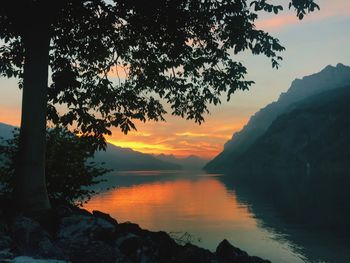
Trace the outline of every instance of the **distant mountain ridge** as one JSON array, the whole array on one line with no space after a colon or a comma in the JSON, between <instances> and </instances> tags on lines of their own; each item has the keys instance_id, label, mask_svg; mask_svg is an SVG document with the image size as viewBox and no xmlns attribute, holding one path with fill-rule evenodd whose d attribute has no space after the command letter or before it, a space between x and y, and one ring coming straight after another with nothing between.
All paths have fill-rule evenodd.
<instances>
[{"instance_id":1,"label":"distant mountain ridge","mask_svg":"<svg viewBox=\"0 0 350 263\"><path fill-rule=\"evenodd\" d=\"M175 155L158 154L160 155L155 155L156 158L160 160L175 164L181 166L183 169L188 170L201 170L203 167L208 161L208 160L199 157L194 155L191 155L187 157L180 158L173 156Z\"/></svg>"},{"instance_id":2,"label":"distant mountain ridge","mask_svg":"<svg viewBox=\"0 0 350 263\"><path fill-rule=\"evenodd\" d=\"M106 151L97 151L95 154L94 161L100 162L104 162L106 168L116 170L179 170L183 168L180 165L173 163L160 160L151 155L135 151L131 149L118 147L111 144L107 142L107 147ZM11 138L13 134L12 133L16 127L2 123L0 123L0 137L3 137L5 140Z\"/></svg>"},{"instance_id":3,"label":"distant mountain ridge","mask_svg":"<svg viewBox=\"0 0 350 263\"><path fill-rule=\"evenodd\" d=\"M282 93L277 101L270 104L260 110L252 116L247 124L242 130L234 134L231 140L226 143L223 151L203 168L210 171L225 170L225 167L232 165L239 156L243 153L261 136L265 133L270 125L278 116L291 110L293 104L308 97L321 93L328 90L335 89L345 86L350 83L350 67L344 65L339 63L336 67L328 66L318 73L299 79L294 80L290 88L286 93Z\"/></svg>"},{"instance_id":4,"label":"distant mountain ridge","mask_svg":"<svg viewBox=\"0 0 350 263\"><path fill-rule=\"evenodd\" d=\"M98 151L95 153L94 160L99 162L103 162L106 164L104 166L107 168L120 171L125 170L179 170L183 168L181 166L173 163L160 160L149 154L138 152L128 148L123 148L107 143L107 147L106 151Z\"/></svg>"},{"instance_id":5,"label":"distant mountain ridge","mask_svg":"<svg viewBox=\"0 0 350 263\"><path fill-rule=\"evenodd\" d=\"M3 123L0 122L0 139L1 137L6 140L7 139L11 138L13 134L13 132L16 127L14 126Z\"/></svg>"}]
</instances>

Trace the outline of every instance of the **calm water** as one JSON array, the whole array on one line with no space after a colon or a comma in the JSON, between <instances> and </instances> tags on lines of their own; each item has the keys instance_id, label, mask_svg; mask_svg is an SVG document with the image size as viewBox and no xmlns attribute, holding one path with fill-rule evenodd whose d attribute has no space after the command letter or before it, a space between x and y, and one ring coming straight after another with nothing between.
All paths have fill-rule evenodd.
<instances>
[{"instance_id":1,"label":"calm water","mask_svg":"<svg viewBox=\"0 0 350 263\"><path fill-rule=\"evenodd\" d=\"M186 232L191 234L191 242L214 251L218 243L226 238L234 245L246 251L250 254L259 256L275 262L350 262L350 242L348 233L335 234L324 231L306 231L302 225L286 224L268 204L253 201L223 180L221 175L209 174L200 171L196 172L191 171L169 172L149 171L147 172L121 172L108 175L108 186L117 186L117 188L103 193L93 198L84 208L91 210L99 210L109 213L120 222L130 221L137 223L143 228L154 230L163 230L179 236Z\"/></svg>"}]
</instances>

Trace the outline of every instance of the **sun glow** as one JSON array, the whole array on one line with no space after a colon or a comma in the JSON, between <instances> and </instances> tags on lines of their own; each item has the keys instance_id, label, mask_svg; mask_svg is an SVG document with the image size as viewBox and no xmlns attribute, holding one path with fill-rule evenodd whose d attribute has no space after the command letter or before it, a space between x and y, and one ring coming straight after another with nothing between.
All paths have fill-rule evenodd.
<instances>
[{"instance_id":1,"label":"sun glow","mask_svg":"<svg viewBox=\"0 0 350 263\"><path fill-rule=\"evenodd\" d=\"M158 153L162 153L170 151L173 151L174 149L168 146L160 144L153 144L152 142L148 143L133 141L117 141L108 139L107 141L112 144L123 148L130 148L136 151L139 151L145 153L153 153L157 154Z\"/></svg>"}]
</instances>

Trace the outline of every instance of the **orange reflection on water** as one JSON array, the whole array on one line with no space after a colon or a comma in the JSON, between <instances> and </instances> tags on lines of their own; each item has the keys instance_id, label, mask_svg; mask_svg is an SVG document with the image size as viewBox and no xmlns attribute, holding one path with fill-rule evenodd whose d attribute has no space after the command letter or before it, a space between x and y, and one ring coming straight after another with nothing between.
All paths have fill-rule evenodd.
<instances>
[{"instance_id":1,"label":"orange reflection on water","mask_svg":"<svg viewBox=\"0 0 350 263\"><path fill-rule=\"evenodd\" d=\"M202 247L215 251L219 243L225 238L232 244L252 254L270 259L274 262L305 262L293 250L289 243L281 242L280 236L261 228L261 222L257 221L246 205L241 204L232 190L233 186L225 186L219 175L210 175L203 173L186 171L182 172L166 173L152 177L149 173L140 172L116 174L110 180L116 183L124 184L124 186L110 191L95 197L84 207L88 210L101 210L108 213L120 222L130 221L138 224L143 228L156 231L162 230L179 237L186 232L192 237L189 241ZM131 185L133 181L140 183Z\"/></svg>"},{"instance_id":2,"label":"orange reflection on water","mask_svg":"<svg viewBox=\"0 0 350 263\"><path fill-rule=\"evenodd\" d=\"M234 223L242 228L250 228L256 226L256 223L250 214L247 208L239 204L234 194L227 191L224 185L214 178L201 178L197 180L190 180L182 179L173 181L149 183L127 187L118 188L99 196L94 197L85 207L88 210L100 210L109 213L120 222L129 221L139 223L142 227L157 230L180 230L185 223L187 228L195 230L198 224L215 226L219 221L221 226Z\"/></svg>"}]
</instances>

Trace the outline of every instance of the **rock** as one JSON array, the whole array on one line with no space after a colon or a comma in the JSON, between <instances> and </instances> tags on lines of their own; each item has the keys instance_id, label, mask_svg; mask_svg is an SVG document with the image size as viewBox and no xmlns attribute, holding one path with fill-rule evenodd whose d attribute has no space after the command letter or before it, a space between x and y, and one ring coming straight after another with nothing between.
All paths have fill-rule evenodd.
<instances>
[{"instance_id":1,"label":"rock","mask_svg":"<svg viewBox=\"0 0 350 263\"><path fill-rule=\"evenodd\" d=\"M138 236L131 233L130 233L125 236L119 237L116 242L116 244L123 254L124 254L128 257L133 258L133 256L135 261L138 256L137 254L141 251L142 247L144 244L143 240Z\"/></svg>"},{"instance_id":2,"label":"rock","mask_svg":"<svg viewBox=\"0 0 350 263\"><path fill-rule=\"evenodd\" d=\"M20 256L15 258L8 262L11 263L65 263L68 261L64 261L53 259L37 259L30 257L24 256Z\"/></svg>"},{"instance_id":3,"label":"rock","mask_svg":"<svg viewBox=\"0 0 350 263\"><path fill-rule=\"evenodd\" d=\"M158 251L158 257L161 263L162 262L166 262L170 259L175 258L181 250L183 248L173 240L167 233L161 231L159 232L150 232L147 234L147 238L152 240L156 245L157 243Z\"/></svg>"},{"instance_id":4,"label":"rock","mask_svg":"<svg viewBox=\"0 0 350 263\"><path fill-rule=\"evenodd\" d=\"M125 236L119 237L116 243L119 248L124 255L132 262L153 263L160 262L159 253L159 244L154 243L151 239L135 235L135 234L130 233Z\"/></svg>"},{"instance_id":5,"label":"rock","mask_svg":"<svg viewBox=\"0 0 350 263\"><path fill-rule=\"evenodd\" d=\"M103 219L96 217L76 214L71 216L63 218L57 235L59 240L62 242L69 241L82 241L97 240L110 241L114 236L116 231L116 227L109 222Z\"/></svg>"},{"instance_id":6,"label":"rock","mask_svg":"<svg viewBox=\"0 0 350 263\"><path fill-rule=\"evenodd\" d=\"M101 262L116 262L118 255L118 251L114 246L114 242L113 242L115 235L116 227L104 219L85 214L74 214L70 216L63 218L57 236L59 244L72 262L86 263Z\"/></svg>"},{"instance_id":7,"label":"rock","mask_svg":"<svg viewBox=\"0 0 350 263\"><path fill-rule=\"evenodd\" d=\"M216 249L216 253L220 258L234 261L233 260L237 259L237 257L248 256L248 254L240 249L235 247L229 243L225 238L218 246Z\"/></svg>"},{"instance_id":8,"label":"rock","mask_svg":"<svg viewBox=\"0 0 350 263\"><path fill-rule=\"evenodd\" d=\"M5 262L9 261L15 257L15 255L11 252L12 251L8 248L4 249L1 249L0 252L0 262Z\"/></svg>"},{"instance_id":9,"label":"rock","mask_svg":"<svg viewBox=\"0 0 350 263\"><path fill-rule=\"evenodd\" d=\"M271 261L264 260L260 258L256 257L251 257L245 252L229 243L225 238L218 246L216 250L216 254L221 262L225 263L227 262L248 263L267 263Z\"/></svg>"},{"instance_id":10,"label":"rock","mask_svg":"<svg viewBox=\"0 0 350 263\"><path fill-rule=\"evenodd\" d=\"M101 241L91 240L87 242L68 242L64 245L62 245L64 251L68 256L71 262L76 263L95 263L99 262L104 263L115 263L120 256L118 255L120 254L119 250L112 246Z\"/></svg>"},{"instance_id":11,"label":"rock","mask_svg":"<svg viewBox=\"0 0 350 263\"><path fill-rule=\"evenodd\" d=\"M118 247L122 247L124 242L129 240L130 239L139 239L140 237L134 234L130 233L129 233L124 236L119 236L117 240L116 239L116 244Z\"/></svg>"},{"instance_id":12,"label":"rock","mask_svg":"<svg viewBox=\"0 0 350 263\"><path fill-rule=\"evenodd\" d=\"M75 206L71 207L74 213L82 215L90 216L92 215L88 210L77 207L73 207Z\"/></svg>"},{"instance_id":13,"label":"rock","mask_svg":"<svg viewBox=\"0 0 350 263\"><path fill-rule=\"evenodd\" d=\"M71 207L63 205L58 205L55 209L57 216L60 218L71 216L73 213L73 211Z\"/></svg>"},{"instance_id":14,"label":"rock","mask_svg":"<svg viewBox=\"0 0 350 263\"><path fill-rule=\"evenodd\" d=\"M144 230L139 227L139 225L133 223L127 222L126 222L118 225L118 233L124 234L127 233L132 233L140 236L144 234Z\"/></svg>"},{"instance_id":15,"label":"rock","mask_svg":"<svg viewBox=\"0 0 350 263\"><path fill-rule=\"evenodd\" d=\"M201 248L191 244L186 244L177 256L170 262L179 263L192 263L194 262L199 263L217 263L219 262L213 253L208 250Z\"/></svg>"},{"instance_id":16,"label":"rock","mask_svg":"<svg viewBox=\"0 0 350 263\"><path fill-rule=\"evenodd\" d=\"M118 225L118 224L117 220L113 218L108 214L104 213L100 211L95 210L92 212L94 216L105 220L113 225Z\"/></svg>"},{"instance_id":17,"label":"rock","mask_svg":"<svg viewBox=\"0 0 350 263\"><path fill-rule=\"evenodd\" d=\"M78 208L61 206L54 209L43 221L41 226L36 220L21 216L16 218L12 224L7 221L0 224L0 262L29 263L49 262L54 263L68 262L77 263L134 263L138 262L143 263L226 263L230 262L243 263L264 263L269 262L256 257L251 257L245 252L233 246L226 239L221 242L214 253L191 244L180 245L165 232L154 232L142 229L137 224L129 223L120 224L108 214L98 211L89 212ZM52 231L48 227L42 228L43 224L50 227L50 222L54 222L51 227Z\"/></svg>"},{"instance_id":18,"label":"rock","mask_svg":"<svg viewBox=\"0 0 350 263\"><path fill-rule=\"evenodd\" d=\"M11 250L12 250L12 240L10 236L4 235L4 234L0 232L0 262L2 262L6 260L6 259L10 259L14 257L14 255Z\"/></svg>"},{"instance_id":19,"label":"rock","mask_svg":"<svg viewBox=\"0 0 350 263\"><path fill-rule=\"evenodd\" d=\"M11 237L0 232L0 250L6 249L11 247L12 245L12 241Z\"/></svg>"},{"instance_id":20,"label":"rock","mask_svg":"<svg viewBox=\"0 0 350 263\"><path fill-rule=\"evenodd\" d=\"M0 222L0 262L5 262L5 261L13 258L14 256L14 254L12 252L13 243L8 231L7 226L4 222Z\"/></svg>"},{"instance_id":21,"label":"rock","mask_svg":"<svg viewBox=\"0 0 350 263\"><path fill-rule=\"evenodd\" d=\"M35 221L26 217L20 216L15 218L15 220L12 226L12 236L15 250L21 255L32 256L38 258L66 259L62 251L56 244L51 241L51 238L47 231L46 231Z\"/></svg>"},{"instance_id":22,"label":"rock","mask_svg":"<svg viewBox=\"0 0 350 263\"><path fill-rule=\"evenodd\" d=\"M181 251L182 247L175 242L167 233L163 232L153 232L146 230L142 230L138 225L134 224L127 223L122 225L121 223L122 227L118 229L118 238L115 244L120 248L121 252L131 259L134 262L168 262L175 258L177 254Z\"/></svg>"},{"instance_id":23,"label":"rock","mask_svg":"<svg viewBox=\"0 0 350 263\"><path fill-rule=\"evenodd\" d=\"M249 257L251 261L249 262L260 263L271 263L271 261L267 260L265 260L261 258L254 256L249 256Z\"/></svg>"}]
</instances>

